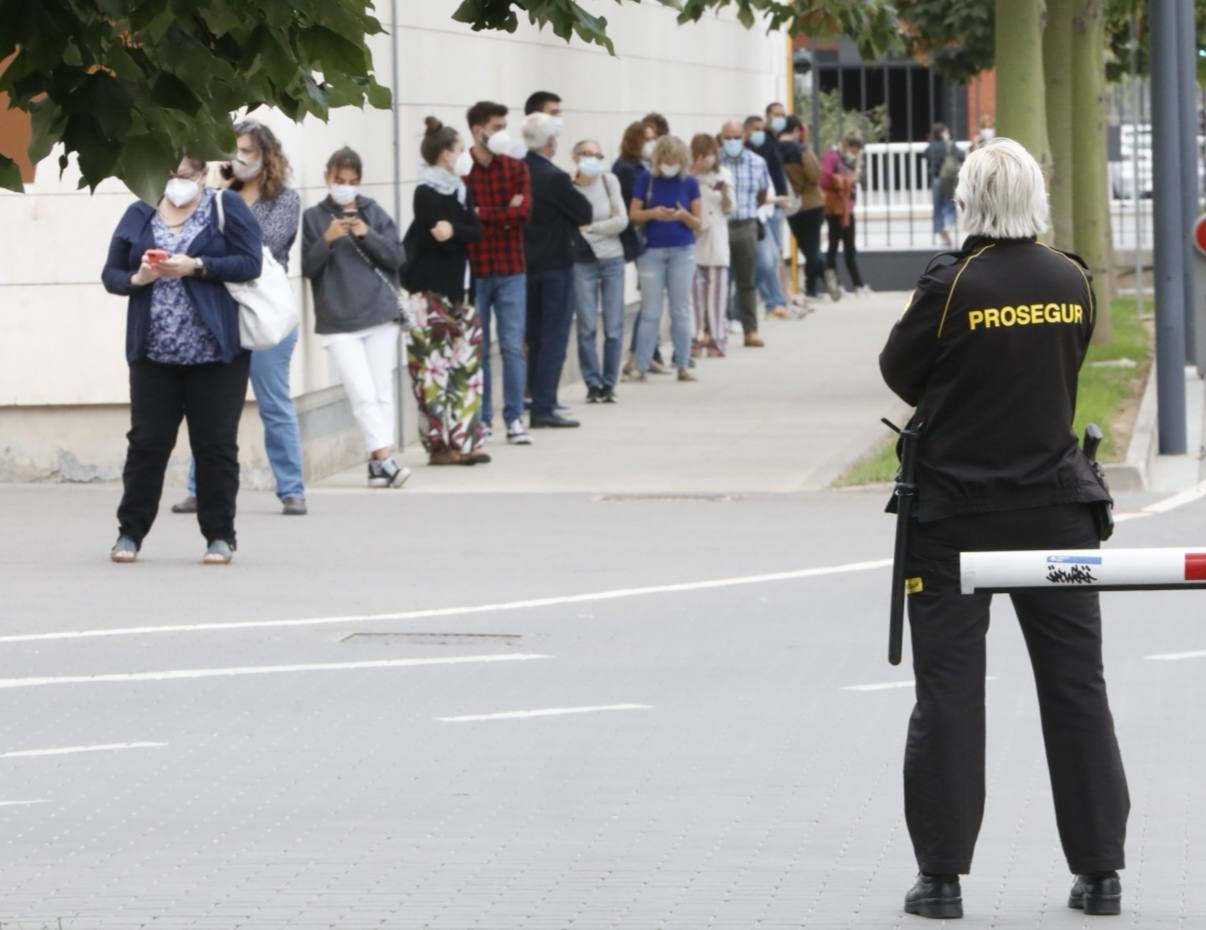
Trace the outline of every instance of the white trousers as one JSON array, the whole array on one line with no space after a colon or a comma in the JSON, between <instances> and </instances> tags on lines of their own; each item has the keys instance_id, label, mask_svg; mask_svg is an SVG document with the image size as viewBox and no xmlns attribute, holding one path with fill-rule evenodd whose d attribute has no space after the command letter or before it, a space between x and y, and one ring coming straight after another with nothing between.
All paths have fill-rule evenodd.
<instances>
[{"instance_id":1,"label":"white trousers","mask_svg":"<svg viewBox=\"0 0 1206 930\"><path fill-rule=\"evenodd\" d=\"M365 448L368 453L395 445L396 417L393 372L398 360L399 326L393 322L354 332L325 335L320 340L327 351L336 376L343 384L355 419L361 432Z\"/></svg>"}]
</instances>

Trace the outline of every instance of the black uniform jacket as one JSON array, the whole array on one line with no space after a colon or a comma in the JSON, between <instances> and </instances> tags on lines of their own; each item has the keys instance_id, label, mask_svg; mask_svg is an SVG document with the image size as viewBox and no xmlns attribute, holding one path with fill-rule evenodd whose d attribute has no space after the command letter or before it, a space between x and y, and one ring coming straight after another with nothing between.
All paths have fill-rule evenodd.
<instances>
[{"instance_id":1,"label":"black uniform jacket","mask_svg":"<svg viewBox=\"0 0 1206 930\"><path fill-rule=\"evenodd\" d=\"M1030 240L998 240L970 237L960 251L936 256L923 274L902 318L896 323L880 356L881 373L889 387L916 410L912 423L923 423L917 465L917 518L925 522L959 514L1019 509L1109 499L1080 448L1073 429L1078 377L1097 315L1088 271L1081 259Z\"/></svg>"},{"instance_id":2,"label":"black uniform jacket","mask_svg":"<svg viewBox=\"0 0 1206 930\"><path fill-rule=\"evenodd\" d=\"M588 199L577 190L569 174L557 167L547 157L530 151L526 159L531 179L532 212L524 233L527 268L528 272L539 272L572 267L574 260L574 243L580 226L587 225L593 220L593 207Z\"/></svg>"}]
</instances>

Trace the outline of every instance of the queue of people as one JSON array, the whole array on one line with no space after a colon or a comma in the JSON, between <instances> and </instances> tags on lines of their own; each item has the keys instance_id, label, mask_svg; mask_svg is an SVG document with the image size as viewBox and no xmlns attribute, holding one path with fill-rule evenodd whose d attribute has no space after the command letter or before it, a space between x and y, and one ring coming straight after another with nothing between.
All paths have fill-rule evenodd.
<instances>
[{"instance_id":1,"label":"queue of people","mask_svg":"<svg viewBox=\"0 0 1206 930\"><path fill-rule=\"evenodd\" d=\"M657 112L627 126L609 170L606 147L597 139L579 139L569 150L572 174L553 163L563 146L562 99L542 90L528 98L522 124L513 136L506 105L482 100L468 109L465 135L433 116L426 119L410 226L403 238L388 211L360 191L365 168L359 154L346 146L331 154L325 167L326 197L303 212L281 144L269 128L249 119L236 125L237 152L213 174L205 163L186 157L167 181L160 203L131 205L114 234L102 278L108 291L128 297L127 357L131 372L131 426L114 562L133 562L152 526L179 423L187 419L193 455L187 496L171 510L196 515L206 542L205 562L226 565L236 551L235 506L239 482L237 431L249 378L265 430L265 445L284 515L306 514L300 432L288 382L297 329L271 345L246 345L240 334L242 307L231 289L260 277L263 254L285 267L300 227L302 270L313 296L316 335L345 391L361 440L370 488L401 488L412 472L400 463L393 375L403 330L407 368L420 412L419 435L430 465L487 465L496 421L491 346L497 337L501 362L500 428L508 445L532 445L530 429L577 428L557 396L573 331L588 403L616 404L618 383L666 373L694 383L698 358L725 358L735 327L745 348L760 348L759 294L770 318L800 317L811 308L805 295L789 299L783 269L784 226L790 227L805 256L805 293L814 297L824 277L820 255L822 213L830 226L829 282L838 240L857 288L852 215L861 140L849 137L820 160L808 147L807 130L777 102L760 116L726 122L717 134L697 133L687 145ZM623 369L626 266L635 264L641 306ZM668 316L672 355L663 360L660 343L664 315Z\"/></svg>"}]
</instances>

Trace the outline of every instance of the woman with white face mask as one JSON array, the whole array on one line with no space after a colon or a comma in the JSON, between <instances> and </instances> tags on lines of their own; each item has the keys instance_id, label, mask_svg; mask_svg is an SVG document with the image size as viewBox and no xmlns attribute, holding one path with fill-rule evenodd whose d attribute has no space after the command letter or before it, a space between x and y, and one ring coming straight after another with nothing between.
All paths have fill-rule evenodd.
<instances>
[{"instance_id":1,"label":"woman with white face mask","mask_svg":"<svg viewBox=\"0 0 1206 930\"><path fill-rule=\"evenodd\" d=\"M431 115L419 150L423 161L413 199L414 220L404 239L409 262L403 284L423 308L418 326L412 331L407 347L408 367L419 410L419 433L431 465L475 465L489 462L491 457L481 450L483 376L481 319L476 309L464 300L469 243L481 241L483 231L474 200L463 179L473 167L463 159L468 155L460 134Z\"/></svg>"},{"instance_id":2,"label":"woman with white face mask","mask_svg":"<svg viewBox=\"0 0 1206 930\"><path fill-rule=\"evenodd\" d=\"M575 251L574 276L579 363L587 389L587 403L614 403L622 350L624 315L624 246L620 238L629 223L620 183L614 174L605 170L602 149L596 140L582 140L575 145L572 155L577 168L574 182L592 204L593 218L589 225L581 227ZM597 345L598 323L602 316L604 341L603 363L600 367Z\"/></svg>"},{"instance_id":3,"label":"woman with white face mask","mask_svg":"<svg viewBox=\"0 0 1206 930\"><path fill-rule=\"evenodd\" d=\"M369 487L400 487L411 473L395 461L396 410L393 379L399 332L398 273L404 256L394 220L374 201L358 193L363 171L360 155L346 147L333 154L327 164L328 197L303 213L302 273L311 281L315 307L316 331L347 394L369 460L367 466Z\"/></svg>"},{"instance_id":4,"label":"woman with white face mask","mask_svg":"<svg viewBox=\"0 0 1206 930\"><path fill-rule=\"evenodd\" d=\"M727 223L735 208L732 173L718 162L720 150L716 138L707 134L697 134L691 141L692 174L698 182L701 195L701 227L696 237L696 270L693 282L694 327L691 350L693 358L706 352L709 357L722 357L726 355L728 330L727 321L730 285L731 253Z\"/></svg>"},{"instance_id":5,"label":"woman with white face mask","mask_svg":"<svg viewBox=\"0 0 1206 930\"><path fill-rule=\"evenodd\" d=\"M297 235L301 209L300 196L287 185L290 170L280 142L270 128L254 121L244 121L235 126L237 140L236 156L221 169L221 175L231 190L238 192L259 223L263 245L287 271L290 251ZM299 334L295 330L276 346L251 353L250 378L264 432L265 449L275 481L275 488L284 515L303 515L307 512L303 479L303 458L298 421L290 390L291 360ZM171 508L174 513L196 512L195 462L189 466L188 497Z\"/></svg>"},{"instance_id":6,"label":"woman with white face mask","mask_svg":"<svg viewBox=\"0 0 1206 930\"><path fill-rule=\"evenodd\" d=\"M650 169L638 178L630 208L630 222L645 225L645 251L638 260L641 300L641 310L637 325L636 366L638 380L643 380L650 367L658 340L664 298L668 297L672 339L674 346L673 362L680 382L696 381L690 371L691 311L691 288L696 266L695 235L701 228L701 195L698 180L689 173L690 155L685 144L675 136L664 136L656 144Z\"/></svg>"},{"instance_id":7,"label":"woman with white face mask","mask_svg":"<svg viewBox=\"0 0 1206 930\"><path fill-rule=\"evenodd\" d=\"M262 269L262 247L257 222L242 199L233 192L217 192L205 187L206 162L185 157L170 176L157 208L141 201L128 208L112 238L102 278L107 291L128 297L126 353L130 369L131 427L123 476L124 492L118 511L119 537L110 554L114 563L134 562L157 513L166 470L182 419L187 419L190 444L197 463L197 516L207 544L205 563L229 564L236 545L234 521L239 479L236 433L247 389L250 356L239 344L239 307L223 284L258 279ZM225 219L220 229L215 201L220 195Z\"/></svg>"}]
</instances>

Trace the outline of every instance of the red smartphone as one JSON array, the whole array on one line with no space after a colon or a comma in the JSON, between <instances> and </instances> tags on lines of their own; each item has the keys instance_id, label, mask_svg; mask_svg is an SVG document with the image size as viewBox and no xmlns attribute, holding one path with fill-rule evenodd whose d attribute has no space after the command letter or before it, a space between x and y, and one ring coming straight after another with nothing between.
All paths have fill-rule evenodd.
<instances>
[{"instance_id":1,"label":"red smartphone","mask_svg":"<svg viewBox=\"0 0 1206 930\"><path fill-rule=\"evenodd\" d=\"M159 249L149 249L144 253L144 257L148 264L154 265L169 258L171 254L165 250Z\"/></svg>"}]
</instances>

